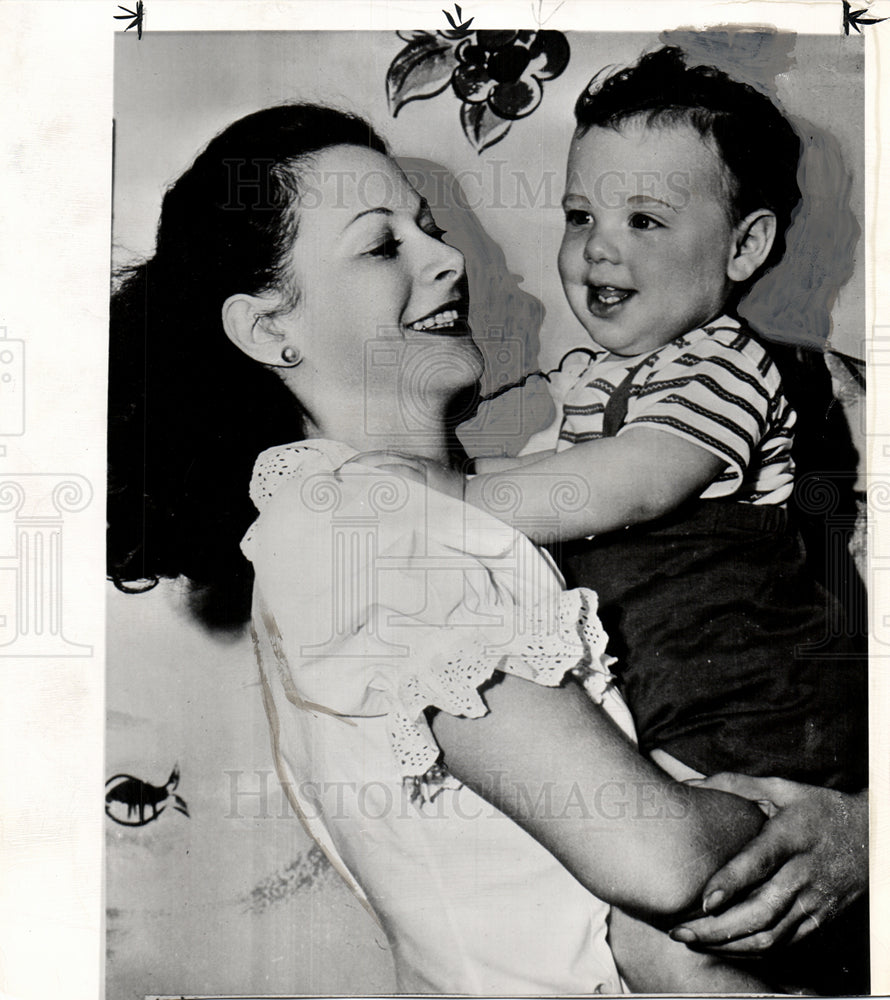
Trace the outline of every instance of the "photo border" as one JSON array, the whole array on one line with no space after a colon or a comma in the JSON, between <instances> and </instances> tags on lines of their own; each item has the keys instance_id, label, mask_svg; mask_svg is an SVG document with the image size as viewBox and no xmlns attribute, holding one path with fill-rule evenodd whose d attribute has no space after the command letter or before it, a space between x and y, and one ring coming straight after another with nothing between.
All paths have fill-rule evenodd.
<instances>
[{"instance_id":1,"label":"photo border","mask_svg":"<svg viewBox=\"0 0 890 1000\"><path fill-rule=\"evenodd\" d=\"M17 998L93 998L103 995L103 813L98 801L104 781L104 442L111 201L113 34L124 29L114 2L8 0L0 6L5 92L19 95L0 110L5 151L3 213L7 227L0 262L6 288L0 300L0 327L7 338L26 344L24 433L3 437L0 473L80 478L88 484L91 499L65 522L66 579L75 581L66 594L64 631L71 644L91 647L89 654L0 658L3 745L0 802L2 856L0 993ZM872 946L873 994L890 992L890 797L890 679L881 635L890 623L890 549L882 544L890 521L883 517L890 480L890 406L890 374L883 331L890 333L887 281L890 244L877 220L890 217L886 202L888 158L881 155L880 136L890 135L890 110L881 50L890 22L864 27L866 58L866 330L870 332L868 416L871 563L868 581L874 650L870 686L871 782ZM561 30L634 31L644 24L665 28L745 24L819 34L843 31L842 2L697 3L502 1L462 4L477 28L540 26ZM274 2L145 0L144 45L158 31L314 30L332 28L383 30L445 27L439 0L404 2ZM878 0L871 7L875 16L890 15Z\"/></svg>"}]
</instances>

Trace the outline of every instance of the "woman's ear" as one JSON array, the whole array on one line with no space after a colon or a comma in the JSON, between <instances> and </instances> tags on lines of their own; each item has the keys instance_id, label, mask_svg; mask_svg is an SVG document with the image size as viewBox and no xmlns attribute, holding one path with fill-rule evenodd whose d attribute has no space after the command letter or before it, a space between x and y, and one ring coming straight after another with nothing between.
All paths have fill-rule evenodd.
<instances>
[{"instance_id":1,"label":"woman's ear","mask_svg":"<svg viewBox=\"0 0 890 1000\"><path fill-rule=\"evenodd\" d=\"M727 276L731 281L740 282L748 280L765 261L772 247L775 238L777 226L775 213L767 209L760 209L751 213L735 227L730 257L727 263Z\"/></svg>"},{"instance_id":2,"label":"woman's ear","mask_svg":"<svg viewBox=\"0 0 890 1000\"><path fill-rule=\"evenodd\" d=\"M240 293L229 297L222 306L222 323L227 336L241 351L261 364L280 367L293 367L292 357L297 354L292 330L283 329L274 318L278 301L270 296Z\"/></svg>"}]
</instances>

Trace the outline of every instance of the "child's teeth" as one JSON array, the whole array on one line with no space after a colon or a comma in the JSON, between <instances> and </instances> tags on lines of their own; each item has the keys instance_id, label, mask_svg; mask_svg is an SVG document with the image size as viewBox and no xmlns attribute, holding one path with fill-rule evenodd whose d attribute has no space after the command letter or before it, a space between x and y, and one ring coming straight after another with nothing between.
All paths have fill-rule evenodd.
<instances>
[{"instance_id":1,"label":"child's teeth","mask_svg":"<svg viewBox=\"0 0 890 1000\"><path fill-rule=\"evenodd\" d=\"M627 292L610 287L602 287L596 293L599 300L607 305L616 304L627 297Z\"/></svg>"}]
</instances>

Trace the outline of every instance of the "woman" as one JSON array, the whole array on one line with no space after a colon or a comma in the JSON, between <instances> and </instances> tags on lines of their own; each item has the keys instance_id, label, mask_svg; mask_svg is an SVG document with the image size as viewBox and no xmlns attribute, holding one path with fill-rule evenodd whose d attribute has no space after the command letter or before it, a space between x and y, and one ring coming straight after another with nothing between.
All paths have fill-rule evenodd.
<instances>
[{"instance_id":1,"label":"woman","mask_svg":"<svg viewBox=\"0 0 890 1000\"><path fill-rule=\"evenodd\" d=\"M155 257L131 273L114 298L110 395L109 559L111 576L121 586L164 576L189 579L193 610L213 627L239 625L253 580L235 544L256 516L245 489L258 454L250 491L261 515L242 543L255 568L253 623L277 767L293 804L341 872L371 904L392 941L401 989L455 992L612 992L622 987L606 942L607 901L656 919L688 909L715 868L755 834L762 820L750 804L712 791L686 795L638 754L620 728L627 714L612 691L591 593L562 593L552 569L522 536L461 504L452 419L482 370L467 328L462 257L442 241L432 217L365 122L327 109L287 105L248 116L218 136L165 196ZM757 982L674 944L647 925L615 916L611 938L622 972L635 989L756 990ZM402 462L362 455L392 445L411 456ZM433 490L415 481L429 467L437 469ZM585 683L557 687L573 669Z\"/></svg>"}]
</instances>

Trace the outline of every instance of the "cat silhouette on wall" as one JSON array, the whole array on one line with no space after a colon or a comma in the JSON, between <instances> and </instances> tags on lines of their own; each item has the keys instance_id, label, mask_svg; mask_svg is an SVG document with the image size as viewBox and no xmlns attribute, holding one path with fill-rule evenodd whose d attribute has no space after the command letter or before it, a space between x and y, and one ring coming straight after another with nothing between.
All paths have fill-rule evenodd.
<instances>
[{"instance_id":1,"label":"cat silhouette on wall","mask_svg":"<svg viewBox=\"0 0 890 1000\"><path fill-rule=\"evenodd\" d=\"M172 797L174 809L189 818L189 814L186 802L179 796L174 793L179 784L180 776L178 765L175 765L165 785L154 785L128 774L117 774L106 781L105 813L118 824L128 826L143 826L156 819L163 813Z\"/></svg>"}]
</instances>

